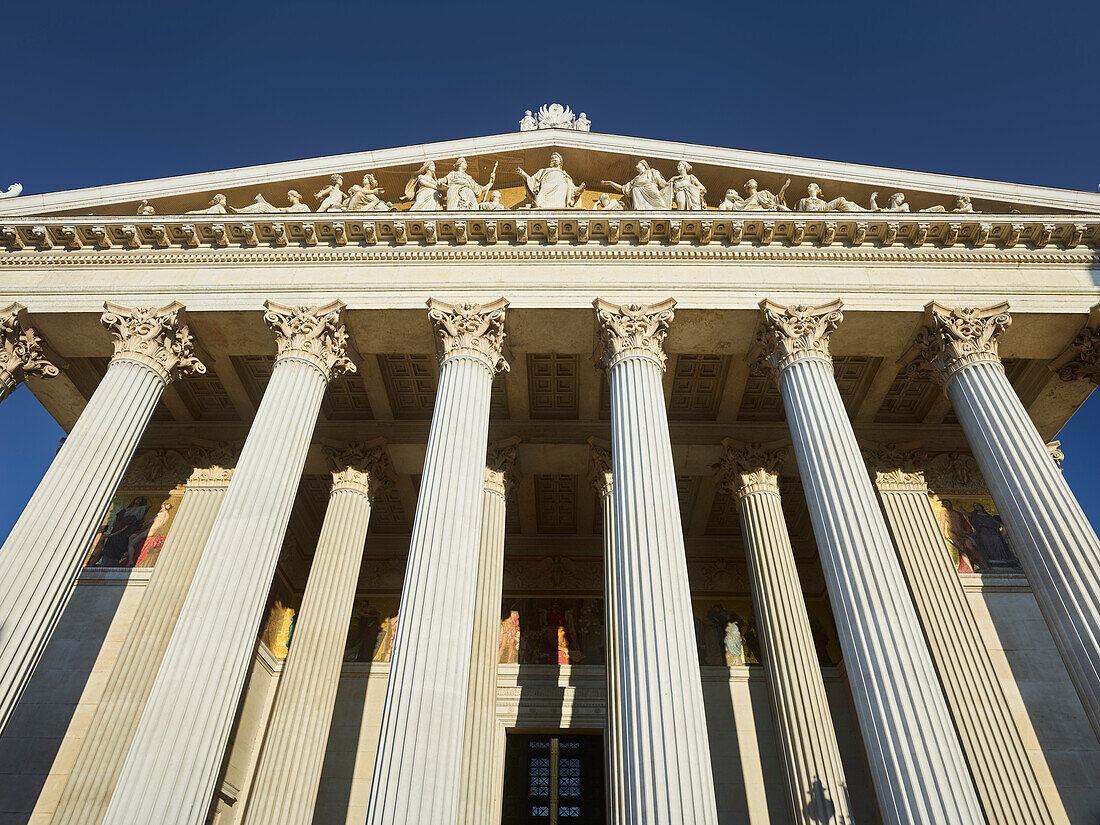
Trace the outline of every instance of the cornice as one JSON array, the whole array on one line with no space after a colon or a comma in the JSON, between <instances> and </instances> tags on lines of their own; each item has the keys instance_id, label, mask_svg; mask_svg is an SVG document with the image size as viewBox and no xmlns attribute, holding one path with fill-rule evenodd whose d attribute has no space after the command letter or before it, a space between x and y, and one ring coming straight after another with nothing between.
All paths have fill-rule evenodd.
<instances>
[{"instance_id":1,"label":"cornice","mask_svg":"<svg viewBox=\"0 0 1100 825\"><path fill-rule=\"evenodd\" d=\"M0 219L0 266L45 266L131 263L144 266L202 262L222 263L475 260L714 259L861 261L903 261L1009 263L1096 263L1100 240L1100 218L1094 215L991 215L971 216L895 213L860 213L857 218L839 213L760 212L736 217L713 211L680 218L676 213L630 212L603 213L568 210L559 212L520 212L504 217L446 215L427 219L423 213L385 213L378 217L353 217L354 213L340 213L340 217L235 216L63 217Z\"/></svg>"}]
</instances>

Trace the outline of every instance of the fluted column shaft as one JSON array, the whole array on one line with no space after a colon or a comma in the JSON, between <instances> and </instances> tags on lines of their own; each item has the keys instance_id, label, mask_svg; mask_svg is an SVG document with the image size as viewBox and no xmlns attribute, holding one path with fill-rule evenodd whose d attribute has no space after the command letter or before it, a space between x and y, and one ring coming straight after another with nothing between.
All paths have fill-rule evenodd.
<instances>
[{"instance_id":1,"label":"fluted column shaft","mask_svg":"<svg viewBox=\"0 0 1100 825\"><path fill-rule=\"evenodd\" d=\"M984 821L935 672L930 663L914 607L896 561L892 543L861 458L829 361L808 357L791 363L779 376L780 387L838 630L882 817L894 825L938 825L945 822L979 824Z\"/></svg>"},{"instance_id":2,"label":"fluted column shaft","mask_svg":"<svg viewBox=\"0 0 1100 825\"><path fill-rule=\"evenodd\" d=\"M848 789L827 697L783 511L776 470L783 460L782 453L744 447L727 449L725 489L737 499L750 580L753 605L763 649L764 668L773 704L773 719L785 771L789 819L791 825L812 825L825 822L848 825L852 822Z\"/></svg>"},{"instance_id":3,"label":"fluted column shaft","mask_svg":"<svg viewBox=\"0 0 1100 825\"><path fill-rule=\"evenodd\" d=\"M137 728L105 816L106 825L201 825L205 820L255 644L259 625L327 382L345 359L342 328L337 326L342 304L316 310L282 309L268 301L267 323L284 327L272 375L258 409Z\"/></svg>"},{"instance_id":4,"label":"fluted column shaft","mask_svg":"<svg viewBox=\"0 0 1100 825\"><path fill-rule=\"evenodd\" d=\"M462 763L462 793L459 818L460 825L495 825L500 822L503 788L497 784L497 776L504 776L496 769L497 745L500 734L496 718L497 678L499 656L500 612L502 601L506 503L505 470L491 464L486 467L482 510L480 548L470 670ZM515 448L511 446L511 461L515 456Z\"/></svg>"},{"instance_id":5,"label":"fluted column shaft","mask_svg":"<svg viewBox=\"0 0 1100 825\"><path fill-rule=\"evenodd\" d=\"M781 307L766 301L762 304L764 351L776 372L819 552L882 818L888 825L979 825L984 821L955 731L905 582L890 537L837 386L828 349L828 336L841 320L840 302L820 307Z\"/></svg>"},{"instance_id":6,"label":"fluted column shaft","mask_svg":"<svg viewBox=\"0 0 1100 825\"><path fill-rule=\"evenodd\" d=\"M160 374L143 364L128 360L116 360L111 365L0 550L0 563L5 571L3 588L0 592L0 732L5 727L69 599L75 580L104 515L166 385Z\"/></svg>"},{"instance_id":7,"label":"fluted column shaft","mask_svg":"<svg viewBox=\"0 0 1100 825\"><path fill-rule=\"evenodd\" d=\"M616 307L597 302L597 313L603 328L604 354L611 394L614 535L613 574L616 598L608 632L613 639L616 696L608 696L612 729L620 732L622 765L612 768L621 774L626 821L632 825L717 825L716 805L682 529L662 384L664 332L672 318L672 301L650 307Z\"/></svg>"},{"instance_id":8,"label":"fluted column shaft","mask_svg":"<svg viewBox=\"0 0 1100 825\"><path fill-rule=\"evenodd\" d=\"M206 369L194 356L192 341L181 304L176 303L157 309L129 309L106 303L102 322L114 335L115 354L103 378L0 550L0 564L4 572L4 586L0 593L0 733L4 729L60 617L97 529L167 384L177 376Z\"/></svg>"},{"instance_id":9,"label":"fluted column shaft","mask_svg":"<svg viewBox=\"0 0 1100 825\"><path fill-rule=\"evenodd\" d=\"M348 468L334 475L334 481L299 613L294 636L277 691L243 822L247 825L308 825L312 822L342 663L342 659L371 513L371 477L360 470Z\"/></svg>"},{"instance_id":10,"label":"fluted column shaft","mask_svg":"<svg viewBox=\"0 0 1100 825\"><path fill-rule=\"evenodd\" d=\"M879 473L876 485L928 643L983 806L990 825L1051 825L1053 820L980 633L929 500L928 491L918 474ZM908 479L889 479L890 475L907 475Z\"/></svg>"},{"instance_id":11,"label":"fluted column shaft","mask_svg":"<svg viewBox=\"0 0 1100 825\"><path fill-rule=\"evenodd\" d=\"M214 468L197 471L188 481L179 509L110 675L52 817L52 825L100 825L147 698L228 485L230 471Z\"/></svg>"},{"instance_id":12,"label":"fluted column shaft","mask_svg":"<svg viewBox=\"0 0 1100 825\"><path fill-rule=\"evenodd\" d=\"M501 353L505 301L484 307L453 306L431 301L429 318L435 323L441 346L440 375L413 529L366 819L369 825L456 823L459 813L462 756L472 649L469 643L454 645L453 639L473 639L491 386Z\"/></svg>"},{"instance_id":13,"label":"fluted column shaft","mask_svg":"<svg viewBox=\"0 0 1100 825\"><path fill-rule=\"evenodd\" d=\"M1100 540L1056 465L999 363L980 361L955 371L947 383L947 392L992 497L1005 523L1021 564L1096 735L1100 739Z\"/></svg>"}]
</instances>

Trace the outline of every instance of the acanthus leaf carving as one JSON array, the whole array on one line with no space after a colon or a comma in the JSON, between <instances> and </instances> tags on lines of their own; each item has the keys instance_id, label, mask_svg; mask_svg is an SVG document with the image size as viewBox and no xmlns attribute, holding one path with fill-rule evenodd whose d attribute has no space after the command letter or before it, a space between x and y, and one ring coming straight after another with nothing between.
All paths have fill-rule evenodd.
<instances>
[{"instance_id":1,"label":"acanthus leaf carving","mask_svg":"<svg viewBox=\"0 0 1100 825\"><path fill-rule=\"evenodd\" d=\"M597 298L594 302L601 345L601 363L605 369L609 369L626 357L640 355L653 359L664 369L667 359L663 346L673 317L676 304L674 299L670 298L663 301L648 305L629 304L617 305Z\"/></svg>"},{"instance_id":2,"label":"acanthus leaf carving","mask_svg":"<svg viewBox=\"0 0 1100 825\"><path fill-rule=\"evenodd\" d=\"M918 449L892 444L869 444L862 447L862 453L874 483L880 490L927 490L924 468L928 457Z\"/></svg>"},{"instance_id":3,"label":"acanthus leaf carving","mask_svg":"<svg viewBox=\"0 0 1100 825\"><path fill-rule=\"evenodd\" d=\"M194 468L187 480L188 486L226 486L230 481L242 446L237 442L225 441L191 448L189 452L189 459Z\"/></svg>"},{"instance_id":4,"label":"acanthus leaf carving","mask_svg":"<svg viewBox=\"0 0 1100 825\"><path fill-rule=\"evenodd\" d=\"M600 497L601 501L611 495L613 488L612 456L609 443L591 436L588 440L590 447L590 461L588 473L588 478L594 489Z\"/></svg>"},{"instance_id":5,"label":"acanthus leaf carving","mask_svg":"<svg viewBox=\"0 0 1100 825\"><path fill-rule=\"evenodd\" d=\"M451 357L462 355L474 356L484 362L491 372L508 372L509 366L503 354L505 312L509 303L504 297L487 304L452 304L432 298L428 302L428 316L436 331L438 353L441 362Z\"/></svg>"},{"instance_id":6,"label":"acanthus leaf carving","mask_svg":"<svg viewBox=\"0 0 1100 825\"><path fill-rule=\"evenodd\" d=\"M765 358L775 370L781 371L796 360L808 357L815 357L831 361L829 346L830 336L843 319L842 303L839 299L819 306L799 305L784 306L766 299L761 302L762 323L757 338L757 352Z\"/></svg>"},{"instance_id":7,"label":"acanthus leaf carving","mask_svg":"<svg viewBox=\"0 0 1100 825\"><path fill-rule=\"evenodd\" d=\"M962 307L950 308L932 301L926 308L926 330L920 335L921 359L935 368L938 380L945 381L959 370L973 363L983 362L1001 365L998 350L999 337L1011 323L1007 302L984 308Z\"/></svg>"},{"instance_id":8,"label":"acanthus leaf carving","mask_svg":"<svg viewBox=\"0 0 1100 825\"><path fill-rule=\"evenodd\" d=\"M487 451L485 475L485 489L490 490L505 497L515 481L515 463L517 459L517 447L520 441L518 437L513 436L490 444Z\"/></svg>"},{"instance_id":9,"label":"acanthus leaf carving","mask_svg":"<svg viewBox=\"0 0 1100 825\"><path fill-rule=\"evenodd\" d=\"M1100 384L1100 304L1091 308L1089 318L1084 327L1080 330L1066 349L1048 365L1063 381L1085 380L1095 384Z\"/></svg>"},{"instance_id":10,"label":"acanthus leaf carving","mask_svg":"<svg viewBox=\"0 0 1100 825\"><path fill-rule=\"evenodd\" d=\"M25 307L17 303L13 303L0 310L0 386L7 385L12 389L27 376L53 377L58 375L59 369L47 356L45 345L34 329L29 326Z\"/></svg>"},{"instance_id":11,"label":"acanthus leaf carving","mask_svg":"<svg viewBox=\"0 0 1100 825\"><path fill-rule=\"evenodd\" d=\"M787 458L787 449L760 443L742 443L729 438L723 440L723 455L719 465L717 481L720 490L739 501L745 496L760 492L779 494L779 471Z\"/></svg>"},{"instance_id":12,"label":"acanthus leaf carving","mask_svg":"<svg viewBox=\"0 0 1100 825\"><path fill-rule=\"evenodd\" d=\"M166 384L190 374L205 374L206 368L197 355L194 339L186 322L184 306L177 301L160 308L128 308L106 301L101 321L110 331L114 339L114 358L139 362L157 372Z\"/></svg>"},{"instance_id":13,"label":"acanthus leaf carving","mask_svg":"<svg viewBox=\"0 0 1100 825\"><path fill-rule=\"evenodd\" d=\"M350 489L358 492L373 500L378 491L388 484L392 483L393 473L383 439L375 439L368 443L353 442L339 447L323 446L322 451L329 463L332 471L332 490L343 489Z\"/></svg>"},{"instance_id":14,"label":"acanthus leaf carving","mask_svg":"<svg viewBox=\"0 0 1100 825\"><path fill-rule=\"evenodd\" d=\"M277 360L285 358L295 358L307 361L317 367L328 381L347 373L354 373L357 369L347 352L349 339L343 321L344 302L335 300L323 306L287 306L268 300L265 304L264 320L275 334L277 342Z\"/></svg>"}]
</instances>

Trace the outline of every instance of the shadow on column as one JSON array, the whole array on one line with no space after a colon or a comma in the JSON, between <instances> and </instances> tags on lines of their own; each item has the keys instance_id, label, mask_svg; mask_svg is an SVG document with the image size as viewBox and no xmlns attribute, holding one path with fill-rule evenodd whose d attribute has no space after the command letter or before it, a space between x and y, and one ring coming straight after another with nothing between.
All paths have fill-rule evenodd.
<instances>
[{"instance_id":1,"label":"shadow on column","mask_svg":"<svg viewBox=\"0 0 1100 825\"><path fill-rule=\"evenodd\" d=\"M77 587L0 741L0 822L18 825L28 822L50 775L75 713L81 700L98 702L100 697L83 695L126 589L127 581L123 580ZM51 812L57 795L46 801ZM101 667L103 677L99 683L105 681L108 669ZM60 792L61 783L55 782L55 794ZM57 765L58 770L69 771L67 765ZM77 754L70 747L72 759Z\"/></svg>"}]
</instances>

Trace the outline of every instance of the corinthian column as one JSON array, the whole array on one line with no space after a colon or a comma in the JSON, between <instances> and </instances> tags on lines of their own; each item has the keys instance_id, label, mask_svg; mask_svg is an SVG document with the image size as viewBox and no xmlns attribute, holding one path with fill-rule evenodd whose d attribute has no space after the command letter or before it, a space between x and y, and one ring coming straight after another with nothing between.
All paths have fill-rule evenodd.
<instances>
[{"instance_id":1,"label":"corinthian column","mask_svg":"<svg viewBox=\"0 0 1100 825\"><path fill-rule=\"evenodd\" d=\"M227 445L217 449L194 451L198 467L189 478L178 511L107 683L52 817L52 825L100 825L139 718L155 678L200 557L225 494L235 460L235 450Z\"/></svg>"},{"instance_id":2,"label":"corinthian column","mask_svg":"<svg viewBox=\"0 0 1100 825\"><path fill-rule=\"evenodd\" d=\"M167 383L184 374L206 371L196 356L181 304L176 303L157 309L130 309L107 303L101 320L114 336L114 355L105 375L0 550L0 569L4 570L4 586L0 593L0 733L6 724L57 623L94 536Z\"/></svg>"},{"instance_id":3,"label":"corinthian column","mask_svg":"<svg viewBox=\"0 0 1100 825\"><path fill-rule=\"evenodd\" d=\"M19 303L13 303L5 308L0 308L0 402L6 399L28 375L51 377L58 375L58 368L47 358L42 340L28 324L26 308Z\"/></svg>"},{"instance_id":4,"label":"corinthian column","mask_svg":"<svg viewBox=\"0 0 1100 825\"><path fill-rule=\"evenodd\" d=\"M623 812L630 825L717 824L716 806L682 530L662 384L666 356L662 348L676 303L670 299L650 306L614 305L597 299L595 305L602 346L601 360L610 384L613 464L615 473L613 503L614 535L611 576L615 592L608 632L615 658L607 666L616 670L608 699L610 727L621 740L620 763L611 770L622 778Z\"/></svg>"},{"instance_id":5,"label":"corinthian column","mask_svg":"<svg viewBox=\"0 0 1100 825\"><path fill-rule=\"evenodd\" d=\"M471 645L452 645L450 639L473 639L491 383L496 371L508 368L502 354L506 302L503 298L488 305L455 305L429 300L429 317L435 328L440 358L440 374L400 606L400 614L377 748L367 818L369 825L404 823L452 823L458 820L461 785L461 764L471 661Z\"/></svg>"},{"instance_id":6,"label":"corinthian column","mask_svg":"<svg viewBox=\"0 0 1100 825\"><path fill-rule=\"evenodd\" d=\"M243 823L247 825L309 825L312 821L354 598L368 529L373 495L387 477L383 447L354 444L342 450L325 450L334 469L331 493L291 644L275 700Z\"/></svg>"},{"instance_id":7,"label":"corinthian column","mask_svg":"<svg viewBox=\"0 0 1100 825\"><path fill-rule=\"evenodd\" d=\"M481 529L480 550L473 634L472 660L470 669L462 765L462 792L459 825L488 825L501 821L503 768L503 730L496 722L496 704L502 595L507 489L511 485L518 438L511 438L491 445L486 462Z\"/></svg>"},{"instance_id":8,"label":"corinthian column","mask_svg":"<svg viewBox=\"0 0 1100 825\"><path fill-rule=\"evenodd\" d=\"M983 309L945 307L933 302L927 308L929 324L921 337L922 357L935 366L996 504L1005 522L1022 566L1096 735L1100 739L1100 541L1057 467L1006 376L998 354L998 339L1011 322L1007 303ZM1088 369L1097 337L1093 334L1079 338L1078 364ZM1063 365L1063 375L1072 375L1072 362Z\"/></svg>"},{"instance_id":9,"label":"corinthian column","mask_svg":"<svg viewBox=\"0 0 1100 825\"><path fill-rule=\"evenodd\" d=\"M865 452L916 608L981 801L990 825L1052 825L1053 820L996 674L939 527L921 466L924 457L919 453L882 445Z\"/></svg>"},{"instance_id":10,"label":"corinthian column","mask_svg":"<svg viewBox=\"0 0 1100 825\"><path fill-rule=\"evenodd\" d=\"M272 579L325 387L332 376L356 369L346 355L346 335L341 320L343 304L337 301L322 307L287 307L268 301L264 318L276 335L278 352L269 382L254 419L137 727L103 821L109 825L201 825L205 820L255 642L255 636Z\"/></svg>"},{"instance_id":11,"label":"corinthian column","mask_svg":"<svg viewBox=\"0 0 1100 825\"><path fill-rule=\"evenodd\" d=\"M600 500L602 519L604 559L604 614L605 662L608 716L605 731L605 746L607 803L606 807L609 825L626 825L623 780L624 763L621 731L610 709L622 702L618 684L618 671L612 664L620 660L615 635L611 631L611 621L616 612L616 599L614 549L614 525L612 456L607 443L589 437L590 457L589 479Z\"/></svg>"},{"instance_id":12,"label":"corinthian column","mask_svg":"<svg viewBox=\"0 0 1100 825\"><path fill-rule=\"evenodd\" d=\"M829 594L882 817L890 825L978 825L985 822L925 643L917 616L835 381L828 344L830 335L842 319L840 300L823 306L781 306L766 300L761 303L763 321L759 339L765 357L776 372Z\"/></svg>"},{"instance_id":13,"label":"corinthian column","mask_svg":"<svg viewBox=\"0 0 1100 825\"><path fill-rule=\"evenodd\" d=\"M847 786L837 741L781 502L778 469L786 461L786 449L770 450L759 444L742 444L726 439L721 478L723 491L737 499L749 571L754 612L759 622L765 670L772 699L775 728L785 769L789 820L794 825L832 822L845 825L852 822Z\"/></svg>"}]
</instances>

